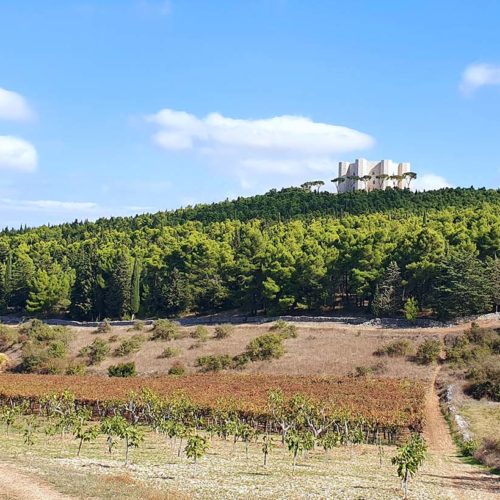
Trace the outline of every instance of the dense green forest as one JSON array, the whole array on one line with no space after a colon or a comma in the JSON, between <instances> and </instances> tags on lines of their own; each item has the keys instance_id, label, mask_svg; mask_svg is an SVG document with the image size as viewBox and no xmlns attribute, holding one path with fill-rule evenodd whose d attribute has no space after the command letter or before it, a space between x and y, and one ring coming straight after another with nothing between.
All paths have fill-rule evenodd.
<instances>
[{"instance_id":1,"label":"dense green forest","mask_svg":"<svg viewBox=\"0 0 500 500\"><path fill-rule=\"evenodd\" d=\"M173 316L188 312L207 312L235 308L253 313L262 312L273 314L303 310L316 311L358 307L370 309L380 316L404 314L411 319L421 310L446 318L493 311L500 301L500 190L448 189L419 193L395 189L337 195L298 188L289 188L259 196L127 218L113 218L20 230L5 230L0 233L0 310L4 313L27 313L45 316L65 315L79 319Z\"/></svg>"}]
</instances>

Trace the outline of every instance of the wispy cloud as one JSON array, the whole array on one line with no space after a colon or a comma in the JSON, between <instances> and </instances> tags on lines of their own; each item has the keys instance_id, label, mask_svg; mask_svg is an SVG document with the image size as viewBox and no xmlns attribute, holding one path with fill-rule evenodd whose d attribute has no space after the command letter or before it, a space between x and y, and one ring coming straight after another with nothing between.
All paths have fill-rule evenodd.
<instances>
[{"instance_id":1,"label":"wispy cloud","mask_svg":"<svg viewBox=\"0 0 500 500\"><path fill-rule=\"evenodd\" d=\"M208 158L221 168L223 172L238 176L242 183L248 184L248 179L271 174L293 177L298 177L321 173L333 174L336 168L336 156L342 154L371 147L376 142L370 135L348 127L326 123L316 122L306 117L286 115L262 119L239 119L226 117L218 113L213 113L201 118L187 112L168 109L164 109L154 115L150 116L146 120L159 126L160 130L154 134L153 139L158 146L169 151L193 151Z\"/></svg>"},{"instance_id":2,"label":"wispy cloud","mask_svg":"<svg viewBox=\"0 0 500 500\"><path fill-rule=\"evenodd\" d=\"M17 93L0 87L0 120L29 121L34 118L35 114L25 98L21 95Z\"/></svg>"},{"instance_id":3,"label":"wispy cloud","mask_svg":"<svg viewBox=\"0 0 500 500\"><path fill-rule=\"evenodd\" d=\"M38 157L36 150L33 145L23 139L12 136L0 136L0 170L11 170L23 172L31 172L37 169Z\"/></svg>"},{"instance_id":4,"label":"wispy cloud","mask_svg":"<svg viewBox=\"0 0 500 500\"><path fill-rule=\"evenodd\" d=\"M500 65L488 64L470 64L463 72L460 86L460 90L465 94L470 94L482 87L487 86L500 85Z\"/></svg>"}]
</instances>

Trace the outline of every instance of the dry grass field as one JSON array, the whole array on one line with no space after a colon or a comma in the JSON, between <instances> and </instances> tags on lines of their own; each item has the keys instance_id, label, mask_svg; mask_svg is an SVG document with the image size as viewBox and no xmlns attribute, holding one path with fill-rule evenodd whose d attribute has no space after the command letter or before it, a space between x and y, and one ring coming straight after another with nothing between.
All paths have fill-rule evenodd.
<instances>
[{"instance_id":1,"label":"dry grass field","mask_svg":"<svg viewBox=\"0 0 500 500\"><path fill-rule=\"evenodd\" d=\"M346 376L354 373L357 367L376 367L375 375L392 378L430 379L431 371L428 367L418 365L405 358L391 358L374 356L374 352L381 346L391 341L404 338L414 342L416 346L429 337L439 337L445 335L448 329L422 329L392 330L360 328L353 326L347 327L332 323L297 323L298 337L285 340L285 355L279 359L253 362L242 368L242 372L290 375L323 375ZM83 361L77 356L80 349L92 343L97 337L109 342L111 353L105 360L97 365L88 367L88 374L106 374L109 366L121 362L134 361L139 375L165 374L175 362L183 363L189 373L197 372L196 361L201 356L226 354L234 356L242 353L250 341L258 336L269 332L271 324L264 325L236 325L230 337L220 340L213 338L214 327L208 325L209 338L204 343L190 337L195 327L180 327L180 338L168 341L161 340L144 342L139 352L120 357L113 355L113 351L125 340L138 333L125 327L113 327L110 333L96 333L94 328L70 328L73 333L73 339L70 344L70 356L77 362ZM19 361L21 354L18 349L5 351L14 362ZM179 353L175 357L163 358L162 353L168 346ZM148 339L151 334L149 326L141 333Z\"/></svg>"}]
</instances>

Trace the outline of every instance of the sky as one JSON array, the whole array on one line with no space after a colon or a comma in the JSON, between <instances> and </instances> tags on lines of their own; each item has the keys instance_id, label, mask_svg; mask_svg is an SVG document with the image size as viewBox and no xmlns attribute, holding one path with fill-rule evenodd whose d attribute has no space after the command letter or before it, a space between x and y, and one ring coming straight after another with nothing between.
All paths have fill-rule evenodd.
<instances>
[{"instance_id":1,"label":"sky","mask_svg":"<svg viewBox=\"0 0 500 500\"><path fill-rule=\"evenodd\" d=\"M312 180L324 180L331 191L339 160L388 158L398 162L410 162L418 177L414 187L419 190L453 186L500 187L500 3L496 0L463 1L457 0L317 0L308 2L301 0L0 0L0 227L14 227L149 212L255 194Z\"/></svg>"}]
</instances>

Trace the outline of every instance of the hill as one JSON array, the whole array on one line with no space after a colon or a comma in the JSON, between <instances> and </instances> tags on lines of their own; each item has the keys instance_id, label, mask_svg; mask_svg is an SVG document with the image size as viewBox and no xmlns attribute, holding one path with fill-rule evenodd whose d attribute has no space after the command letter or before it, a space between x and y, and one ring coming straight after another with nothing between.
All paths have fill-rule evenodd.
<instances>
[{"instance_id":1,"label":"hill","mask_svg":"<svg viewBox=\"0 0 500 500\"><path fill-rule=\"evenodd\" d=\"M205 312L238 308L253 313L334 310L340 308L367 308L382 316L401 314L404 304L408 317L430 313L445 318L490 312L499 301L500 266L496 257L500 252L500 191L484 189L447 189L424 193L396 190L352 193L337 195L292 188L232 201L128 218L113 218L5 232L0 233L0 312L55 316L66 315L78 319L174 316L188 312Z\"/></svg>"}]
</instances>

